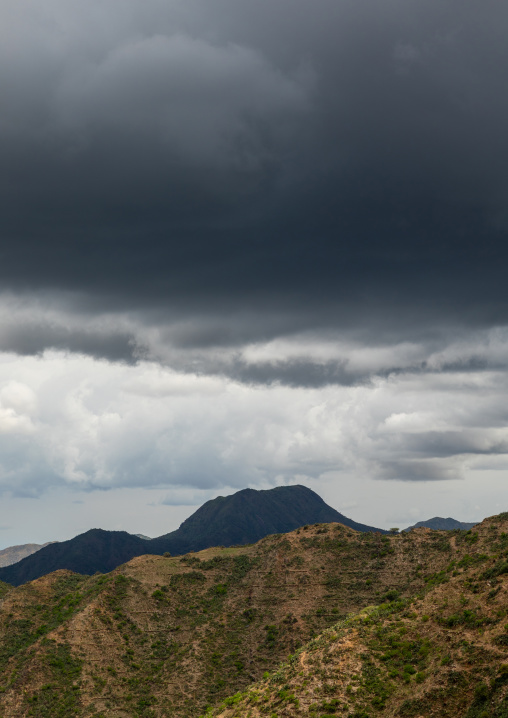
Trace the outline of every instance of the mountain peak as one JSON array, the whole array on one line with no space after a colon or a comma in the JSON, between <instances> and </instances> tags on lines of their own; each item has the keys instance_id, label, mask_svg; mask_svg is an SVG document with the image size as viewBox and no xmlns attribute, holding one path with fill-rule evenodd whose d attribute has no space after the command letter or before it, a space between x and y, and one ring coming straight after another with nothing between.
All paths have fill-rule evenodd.
<instances>
[{"instance_id":1,"label":"mountain peak","mask_svg":"<svg viewBox=\"0 0 508 718\"><path fill-rule=\"evenodd\" d=\"M419 528L423 527L435 530L470 530L480 522L462 522L450 517L446 518L438 517L434 517L434 518L418 522L404 530L408 531L414 528Z\"/></svg>"},{"instance_id":2,"label":"mountain peak","mask_svg":"<svg viewBox=\"0 0 508 718\"><path fill-rule=\"evenodd\" d=\"M346 517L325 503L317 493L302 485L290 485L264 490L244 489L226 497L218 497L207 502L181 524L178 530L152 541L152 547L163 540L172 544L171 553L182 553L199 550L216 545L230 546L253 543L272 533L286 533L307 524L338 522L361 532L370 531L385 532L380 529L358 523Z\"/></svg>"},{"instance_id":3,"label":"mountain peak","mask_svg":"<svg viewBox=\"0 0 508 718\"><path fill-rule=\"evenodd\" d=\"M386 532L351 520L326 504L320 496L302 484L263 490L247 488L225 497L218 497L207 502L181 524L180 528L161 537L147 540L123 531L110 531L94 528L70 540L47 546L34 554L13 565L0 570L0 579L15 585L35 579L57 569L67 569L82 574L91 574L110 571L132 558L145 554L162 554L168 552L175 556L215 546L227 546L251 544L271 534L286 533L306 525L321 523L340 523L361 532Z\"/></svg>"}]
</instances>

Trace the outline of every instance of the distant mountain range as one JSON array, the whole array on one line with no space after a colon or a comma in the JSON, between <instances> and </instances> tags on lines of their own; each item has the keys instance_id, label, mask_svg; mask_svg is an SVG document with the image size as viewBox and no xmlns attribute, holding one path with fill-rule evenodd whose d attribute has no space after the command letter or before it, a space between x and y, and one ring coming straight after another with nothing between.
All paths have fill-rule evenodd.
<instances>
[{"instance_id":1,"label":"distant mountain range","mask_svg":"<svg viewBox=\"0 0 508 718\"><path fill-rule=\"evenodd\" d=\"M471 523L465 522L461 522L449 517L448 518L436 517L425 521L421 521L405 529L406 532L414 528L426 527L435 530L454 530L458 529L463 530L469 530L481 522L475 522Z\"/></svg>"},{"instance_id":2,"label":"distant mountain range","mask_svg":"<svg viewBox=\"0 0 508 718\"><path fill-rule=\"evenodd\" d=\"M0 567L4 567L9 566L38 551L53 542L46 542L48 543L40 544L32 543L13 546L0 550Z\"/></svg>"},{"instance_id":3,"label":"distant mountain range","mask_svg":"<svg viewBox=\"0 0 508 718\"><path fill-rule=\"evenodd\" d=\"M121 531L90 530L70 540L43 545L31 544L4 549L0 554L11 560L0 569L0 580L16 586L59 569L68 569L81 574L106 573L135 557L146 554L161 555L168 552L175 556L216 546L230 546L254 543L270 534L286 533L306 525L337 522L361 532L389 533L384 530L355 522L329 506L313 490L297 485L264 490L245 489L226 497L218 497L207 502L181 524L178 530L153 539L140 534L134 535ZM476 524L460 522L450 518L436 517L427 521L421 521L406 529L425 527L437 530L470 529ZM23 557L17 552L27 551Z\"/></svg>"},{"instance_id":4,"label":"distant mountain range","mask_svg":"<svg viewBox=\"0 0 508 718\"><path fill-rule=\"evenodd\" d=\"M68 569L81 574L106 573L136 556L147 554L161 555L167 552L178 555L215 546L229 546L253 543L270 534L288 532L306 525L335 522L340 523L361 532L388 533L383 530L355 522L329 506L313 491L303 486L296 485L258 491L251 489L242 490L228 497L219 497L205 503L175 531L154 539L146 539L124 532L93 529L70 540L51 544L14 564L0 569L0 580L16 586L47 574L58 569Z\"/></svg>"}]
</instances>

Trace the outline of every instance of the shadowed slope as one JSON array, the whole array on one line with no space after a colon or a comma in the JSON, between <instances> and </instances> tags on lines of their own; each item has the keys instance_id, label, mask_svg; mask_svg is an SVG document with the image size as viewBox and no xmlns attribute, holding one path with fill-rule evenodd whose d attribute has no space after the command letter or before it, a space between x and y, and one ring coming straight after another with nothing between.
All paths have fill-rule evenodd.
<instances>
[{"instance_id":1,"label":"shadowed slope","mask_svg":"<svg viewBox=\"0 0 508 718\"><path fill-rule=\"evenodd\" d=\"M92 529L87 532L67 541L50 544L33 554L10 566L0 569L0 579L14 585L19 585L60 569L65 569L84 574L105 573L136 556L147 553L147 542L126 532L106 531L99 529Z\"/></svg>"},{"instance_id":2,"label":"shadowed slope","mask_svg":"<svg viewBox=\"0 0 508 718\"><path fill-rule=\"evenodd\" d=\"M36 544L32 543L28 544L18 545L8 547L0 551L0 567L4 567L9 566L38 551L53 542L47 542L43 544Z\"/></svg>"}]
</instances>

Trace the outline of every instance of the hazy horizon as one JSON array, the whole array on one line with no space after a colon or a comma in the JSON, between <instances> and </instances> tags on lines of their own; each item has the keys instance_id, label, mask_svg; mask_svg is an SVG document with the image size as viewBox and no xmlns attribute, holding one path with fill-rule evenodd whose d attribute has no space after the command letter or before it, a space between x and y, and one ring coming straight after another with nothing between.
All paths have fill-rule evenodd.
<instances>
[{"instance_id":1,"label":"hazy horizon","mask_svg":"<svg viewBox=\"0 0 508 718\"><path fill-rule=\"evenodd\" d=\"M202 504L188 504L176 507L162 504L149 504L149 508L157 512L155 524L150 511L141 519L130 512L122 516L122 509L117 509L113 519L107 518L111 513L111 504L99 500L93 508L92 515L100 522L96 525L87 525L86 522L91 513L89 509L80 513L81 501L74 499L75 513L71 510L65 520L60 522L55 535L55 529L43 523L29 530L30 535L42 536L43 538L26 541L22 538L27 530L24 526L12 527L12 535L20 537L14 543L0 544L0 550L16 545L28 543L44 543L52 540L65 541L94 528L126 531L132 534L143 534L151 539L177 529L183 521L196 511ZM361 507L352 507L347 510L341 510L327 501L331 506L350 519L378 528L388 529L396 524L392 521L363 521ZM465 521L463 517L436 512L421 518L399 522L398 528L403 529L421 520L429 520L438 516L444 518L453 518L459 521ZM141 525L147 527L147 531L130 528L130 523L134 526ZM468 521L481 522L485 517L477 517ZM219 492L217 496L229 495L234 492ZM115 502L115 492L111 492L110 500ZM76 524L76 516L79 528L70 528Z\"/></svg>"}]
</instances>

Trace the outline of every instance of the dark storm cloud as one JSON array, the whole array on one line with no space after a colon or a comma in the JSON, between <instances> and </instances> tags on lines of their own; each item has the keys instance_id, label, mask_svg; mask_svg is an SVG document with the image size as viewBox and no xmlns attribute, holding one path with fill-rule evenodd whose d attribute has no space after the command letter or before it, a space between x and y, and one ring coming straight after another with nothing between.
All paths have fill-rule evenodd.
<instances>
[{"instance_id":1,"label":"dark storm cloud","mask_svg":"<svg viewBox=\"0 0 508 718\"><path fill-rule=\"evenodd\" d=\"M134 363L139 352L133 336L119 332L103 332L64 328L47 324L26 324L16 326L0 327L0 351L16 353L20 355L34 355L41 354L48 349L59 350L91 355L97 358L130 363Z\"/></svg>"},{"instance_id":2,"label":"dark storm cloud","mask_svg":"<svg viewBox=\"0 0 508 718\"><path fill-rule=\"evenodd\" d=\"M428 461L402 461L386 462L379 472L379 477L388 480L416 482L441 481L452 480L461 478L459 467L450 467Z\"/></svg>"},{"instance_id":3,"label":"dark storm cloud","mask_svg":"<svg viewBox=\"0 0 508 718\"><path fill-rule=\"evenodd\" d=\"M124 487L190 487L190 496L244 486L337 481L337 492L377 507L379 492L359 489L375 478L420 484L494 475L502 496L507 450L508 305L506 287L508 192L507 6L494 0L395 0L137 0L3 0L0 13L0 490L28 497L65 486L87 492ZM400 503L404 488L385 489L391 505Z\"/></svg>"},{"instance_id":4,"label":"dark storm cloud","mask_svg":"<svg viewBox=\"0 0 508 718\"><path fill-rule=\"evenodd\" d=\"M411 0L335 2L212 0L185 3L126 2L120 11L114 2L8 2L2 6L0 184L2 250L0 272L3 286L27 290L38 288L79 289L100 307L158 307L185 316L214 316L247 308L261 316L258 335L271 334L269 314L278 309L302 327L363 326L394 333L440 321L486 325L503 323L507 318L504 270L508 221L508 97L504 89L508 62L505 34L508 10L502 3ZM129 355L128 338L113 339L112 356ZM341 367L320 369L325 374L341 372Z\"/></svg>"},{"instance_id":5,"label":"dark storm cloud","mask_svg":"<svg viewBox=\"0 0 508 718\"><path fill-rule=\"evenodd\" d=\"M434 432L430 431L415 435L406 436L404 441L406 449L414 455L421 454L426 456L443 457L448 457L467 454L482 454L491 455L508 453L508 440L490 435L482 435L481 431L466 431L456 432L450 431Z\"/></svg>"}]
</instances>

